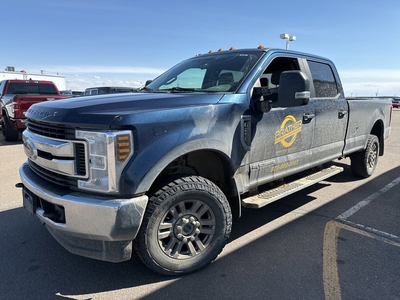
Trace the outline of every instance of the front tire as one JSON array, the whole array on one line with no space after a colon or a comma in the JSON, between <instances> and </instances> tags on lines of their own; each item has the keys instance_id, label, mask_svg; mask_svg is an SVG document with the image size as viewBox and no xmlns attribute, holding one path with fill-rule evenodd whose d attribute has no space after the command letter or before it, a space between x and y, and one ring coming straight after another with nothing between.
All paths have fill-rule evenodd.
<instances>
[{"instance_id":1,"label":"front tire","mask_svg":"<svg viewBox=\"0 0 400 300\"><path fill-rule=\"evenodd\" d=\"M373 173L376 167L378 162L379 152L379 141L378 137L374 135L370 135L368 139L366 148L362 152L357 152L351 155L351 169L354 175L364 178L370 177Z\"/></svg>"},{"instance_id":2,"label":"front tire","mask_svg":"<svg viewBox=\"0 0 400 300\"><path fill-rule=\"evenodd\" d=\"M152 270L163 275L180 275L190 273L202 269L213 261L222 250L230 234L232 223L232 216L229 204L225 196L217 186L207 179L196 176L187 176L171 182L156 192L150 199L142 225L134 242L135 249L142 261Z\"/></svg>"}]
</instances>

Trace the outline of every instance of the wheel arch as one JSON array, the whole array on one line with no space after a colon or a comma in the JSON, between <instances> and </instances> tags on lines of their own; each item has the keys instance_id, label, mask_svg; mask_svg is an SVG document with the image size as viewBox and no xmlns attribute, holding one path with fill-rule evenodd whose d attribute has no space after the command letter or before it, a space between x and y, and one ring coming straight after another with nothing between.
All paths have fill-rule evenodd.
<instances>
[{"instance_id":1,"label":"wheel arch","mask_svg":"<svg viewBox=\"0 0 400 300\"><path fill-rule=\"evenodd\" d=\"M384 153L384 122L380 119L376 121L371 130L370 134L377 136L379 141L379 156L382 156Z\"/></svg>"},{"instance_id":2,"label":"wheel arch","mask_svg":"<svg viewBox=\"0 0 400 300\"><path fill-rule=\"evenodd\" d=\"M234 165L228 154L230 150L218 141L207 141L207 143L202 142L190 143L180 146L167 154L154 164L152 168L147 172L139 184L137 190L146 193L150 193L155 190L161 185L167 181L181 176L194 175L203 177L211 181L218 186L227 198L231 207L232 214L235 216L240 216L240 201L237 190L236 184L233 178L234 170ZM208 146L203 148L199 145Z\"/></svg>"}]
</instances>

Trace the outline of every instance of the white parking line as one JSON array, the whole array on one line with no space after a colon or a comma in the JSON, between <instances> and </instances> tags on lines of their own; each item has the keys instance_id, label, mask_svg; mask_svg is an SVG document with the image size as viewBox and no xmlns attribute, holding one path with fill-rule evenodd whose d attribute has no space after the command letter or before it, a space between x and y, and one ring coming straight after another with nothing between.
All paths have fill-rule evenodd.
<instances>
[{"instance_id":1,"label":"white parking line","mask_svg":"<svg viewBox=\"0 0 400 300\"><path fill-rule=\"evenodd\" d=\"M369 204L374 200L379 197L393 187L400 183L400 177L398 177L383 188L382 189L363 200L348 210L337 217L336 219L343 220L343 221L357 212L362 208Z\"/></svg>"},{"instance_id":2,"label":"white parking line","mask_svg":"<svg viewBox=\"0 0 400 300\"><path fill-rule=\"evenodd\" d=\"M400 183L400 177L398 177L380 190L360 202L348 210L335 218L349 225L374 234L393 239L400 242L400 237L392 234L388 233L360 224L347 220L351 216L353 215L361 209L369 204L373 201L378 198L389 190L393 187Z\"/></svg>"},{"instance_id":3,"label":"white parking line","mask_svg":"<svg viewBox=\"0 0 400 300\"><path fill-rule=\"evenodd\" d=\"M394 240L398 242L400 242L400 237L397 236L386 232L382 231L360 224L346 220L340 219L341 221L342 222L347 224L352 227L360 229L367 232L372 233L379 236Z\"/></svg>"},{"instance_id":4,"label":"white parking line","mask_svg":"<svg viewBox=\"0 0 400 300\"><path fill-rule=\"evenodd\" d=\"M337 221L332 220L327 223L325 228L323 248L323 278L325 298L327 300L341 300L342 296L337 262L338 260L337 254L338 242L338 238L341 230L347 230L370 238L377 239L394 246L400 247L400 239L398 236L388 233L360 224L347 220L348 218L395 186L400 182L400 177L398 177L383 188L360 202L334 219L339 220Z\"/></svg>"}]
</instances>

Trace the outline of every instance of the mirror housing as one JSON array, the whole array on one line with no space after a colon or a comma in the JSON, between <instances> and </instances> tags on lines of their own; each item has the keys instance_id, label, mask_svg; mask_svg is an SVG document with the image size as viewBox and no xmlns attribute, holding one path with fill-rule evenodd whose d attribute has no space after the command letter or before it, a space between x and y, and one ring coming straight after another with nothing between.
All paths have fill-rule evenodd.
<instances>
[{"instance_id":1,"label":"mirror housing","mask_svg":"<svg viewBox=\"0 0 400 300\"><path fill-rule=\"evenodd\" d=\"M310 97L310 81L306 75L303 72L296 70L292 71L286 71L282 73L280 79L279 83L278 96L278 100L272 105L275 107L294 107L306 105L308 104Z\"/></svg>"},{"instance_id":2,"label":"mirror housing","mask_svg":"<svg viewBox=\"0 0 400 300\"><path fill-rule=\"evenodd\" d=\"M263 87L255 87L253 90L253 94L255 109L258 112L264 113L270 111L274 107L294 107L306 105L308 104L310 97L310 82L307 76L302 72L298 70L291 71L285 71L281 74L278 88L271 89Z\"/></svg>"}]
</instances>

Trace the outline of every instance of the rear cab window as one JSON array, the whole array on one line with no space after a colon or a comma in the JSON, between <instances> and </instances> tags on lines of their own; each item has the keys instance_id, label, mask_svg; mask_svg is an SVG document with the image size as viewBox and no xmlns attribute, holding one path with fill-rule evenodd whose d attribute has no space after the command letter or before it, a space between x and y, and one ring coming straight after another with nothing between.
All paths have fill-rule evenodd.
<instances>
[{"instance_id":1,"label":"rear cab window","mask_svg":"<svg viewBox=\"0 0 400 300\"><path fill-rule=\"evenodd\" d=\"M7 90L7 94L15 94L13 95L20 94L41 95L58 95L58 92L55 87L54 84L36 83L28 83L22 82L18 83L14 82L10 82L8 85Z\"/></svg>"},{"instance_id":2,"label":"rear cab window","mask_svg":"<svg viewBox=\"0 0 400 300\"><path fill-rule=\"evenodd\" d=\"M329 64L308 60L308 64L311 74L314 87L315 95L316 98L334 98L338 96L339 92L336 80L333 72Z\"/></svg>"}]
</instances>

